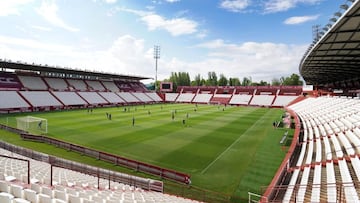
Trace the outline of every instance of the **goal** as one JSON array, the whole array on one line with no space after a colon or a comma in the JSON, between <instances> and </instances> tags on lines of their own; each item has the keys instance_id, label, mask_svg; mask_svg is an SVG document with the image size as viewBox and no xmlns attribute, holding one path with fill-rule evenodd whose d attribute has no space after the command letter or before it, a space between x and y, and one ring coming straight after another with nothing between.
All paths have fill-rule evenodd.
<instances>
[{"instance_id":1,"label":"goal","mask_svg":"<svg viewBox=\"0 0 360 203\"><path fill-rule=\"evenodd\" d=\"M17 124L17 128L31 133L38 134L43 134L48 132L48 124L47 119L36 117L30 116L26 116L24 117L18 117L16 118Z\"/></svg>"}]
</instances>

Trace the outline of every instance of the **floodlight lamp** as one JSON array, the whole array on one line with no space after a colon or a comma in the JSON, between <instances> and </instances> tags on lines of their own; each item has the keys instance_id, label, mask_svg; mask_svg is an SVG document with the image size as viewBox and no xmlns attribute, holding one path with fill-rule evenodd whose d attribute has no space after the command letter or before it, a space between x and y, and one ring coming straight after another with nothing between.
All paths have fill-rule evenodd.
<instances>
[{"instance_id":1,"label":"floodlight lamp","mask_svg":"<svg viewBox=\"0 0 360 203\"><path fill-rule=\"evenodd\" d=\"M342 13L341 12L337 12L333 14L335 15L333 16L341 17L342 15Z\"/></svg>"},{"instance_id":2,"label":"floodlight lamp","mask_svg":"<svg viewBox=\"0 0 360 203\"><path fill-rule=\"evenodd\" d=\"M330 21L332 22L336 22L337 20L337 18L331 18Z\"/></svg>"},{"instance_id":3,"label":"floodlight lamp","mask_svg":"<svg viewBox=\"0 0 360 203\"><path fill-rule=\"evenodd\" d=\"M350 7L346 4L343 4L339 7L342 9L346 10Z\"/></svg>"}]
</instances>

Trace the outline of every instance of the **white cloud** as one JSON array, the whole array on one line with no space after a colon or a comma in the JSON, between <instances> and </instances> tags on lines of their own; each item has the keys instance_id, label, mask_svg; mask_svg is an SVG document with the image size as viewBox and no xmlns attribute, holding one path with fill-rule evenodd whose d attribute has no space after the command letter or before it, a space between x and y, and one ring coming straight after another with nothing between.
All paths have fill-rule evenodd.
<instances>
[{"instance_id":1,"label":"white cloud","mask_svg":"<svg viewBox=\"0 0 360 203\"><path fill-rule=\"evenodd\" d=\"M47 2L43 1L41 7L37 9L37 13L41 16L47 21L51 24L55 26L60 27L67 30L72 32L76 32L80 30L67 24L59 17L57 13L58 9L57 4L56 6L55 2Z\"/></svg>"},{"instance_id":2,"label":"white cloud","mask_svg":"<svg viewBox=\"0 0 360 203\"><path fill-rule=\"evenodd\" d=\"M272 13L284 11L288 10L292 8L296 7L297 4L310 4L310 5L318 3L323 0L268 0L270 1L265 2L265 8L264 8L266 13Z\"/></svg>"},{"instance_id":3,"label":"white cloud","mask_svg":"<svg viewBox=\"0 0 360 203\"><path fill-rule=\"evenodd\" d=\"M0 16L16 15L20 15L20 7L32 2L34 0L10 0L4 1L0 1Z\"/></svg>"},{"instance_id":4,"label":"white cloud","mask_svg":"<svg viewBox=\"0 0 360 203\"><path fill-rule=\"evenodd\" d=\"M189 52L205 51L209 52L199 60L190 62L185 59L181 59L167 56L160 58L158 66L158 80L169 78L171 72L188 72L192 78L199 73L202 77L206 78L209 71L215 71L218 75L223 74L227 77L252 77L253 81L258 81L263 80L269 82L274 78L279 78L282 76L288 76L293 73L298 73L298 64L305 51L307 46L266 43L249 42L238 44L226 43L223 39L218 39L194 46L189 48ZM0 55L5 58L15 61L20 60L30 63L34 62L42 64L57 65L64 67L78 68L83 70L104 72L128 75L135 75L149 77L154 77L155 73L153 54L153 47L145 47L145 43L144 39L139 39L129 35L125 35L117 38L108 48L101 50L92 50L76 45L64 45L44 43L40 41L10 37L0 36Z\"/></svg>"},{"instance_id":5,"label":"white cloud","mask_svg":"<svg viewBox=\"0 0 360 203\"><path fill-rule=\"evenodd\" d=\"M136 10L124 8L118 8L118 10L127 12L132 13L141 17L140 20L145 23L150 31L157 30L164 30L168 31L171 35L176 36L192 34L197 32L198 23L197 22L183 17L168 19L164 18L164 17L152 12L146 11Z\"/></svg>"},{"instance_id":6,"label":"white cloud","mask_svg":"<svg viewBox=\"0 0 360 203\"><path fill-rule=\"evenodd\" d=\"M59 50L60 52L66 50L70 49L71 47L63 45L53 44L45 44L41 42L35 40L27 39L13 37L1 36L0 34L0 44L3 44L12 47L19 47L27 49L32 49L42 51L50 51Z\"/></svg>"},{"instance_id":7,"label":"white cloud","mask_svg":"<svg viewBox=\"0 0 360 203\"><path fill-rule=\"evenodd\" d=\"M165 1L170 3L179 2L181 0L165 0Z\"/></svg>"},{"instance_id":8,"label":"white cloud","mask_svg":"<svg viewBox=\"0 0 360 203\"><path fill-rule=\"evenodd\" d=\"M250 76L256 81L264 80L269 82L274 78L278 78L282 76L287 76L293 73L298 73L298 65L301 58L307 47L307 45L292 45L269 43L246 42L241 44L233 44L224 42L222 39L218 39L197 45L196 47L205 48L209 50L208 59L203 61L200 63L202 67L213 67L218 74L223 73L229 77L248 77Z\"/></svg>"},{"instance_id":9,"label":"white cloud","mask_svg":"<svg viewBox=\"0 0 360 203\"><path fill-rule=\"evenodd\" d=\"M201 39L203 39L208 36L207 35L208 31L206 30L201 30L203 31L199 31L196 35L196 38Z\"/></svg>"},{"instance_id":10,"label":"white cloud","mask_svg":"<svg viewBox=\"0 0 360 203\"><path fill-rule=\"evenodd\" d=\"M112 4L117 2L117 0L103 0L107 3Z\"/></svg>"},{"instance_id":11,"label":"white cloud","mask_svg":"<svg viewBox=\"0 0 360 203\"><path fill-rule=\"evenodd\" d=\"M128 35L122 36L115 40L111 46L103 50L92 50L86 47L75 45L64 45L47 43L37 40L3 36L0 35L0 55L5 59L10 59L14 61L22 60L28 63L45 64L56 66L67 67L90 71L97 71L128 75L135 75L148 77L152 77L154 73L153 69L148 67L153 67L153 57L152 48L147 50L144 47L144 39L137 39Z\"/></svg>"},{"instance_id":12,"label":"white cloud","mask_svg":"<svg viewBox=\"0 0 360 203\"><path fill-rule=\"evenodd\" d=\"M164 30L168 31L171 35L176 36L190 34L197 32L197 23L194 21L189 20L185 18L166 19L159 15L155 14L150 14L152 15L147 15L142 17L141 20L146 23L149 30L163 29Z\"/></svg>"},{"instance_id":13,"label":"white cloud","mask_svg":"<svg viewBox=\"0 0 360 203\"><path fill-rule=\"evenodd\" d=\"M250 5L250 0L223 0L220 5L220 7L233 12L238 12L242 11Z\"/></svg>"},{"instance_id":14,"label":"white cloud","mask_svg":"<svg viewBox=\"0 0 360 203\"><path fill-rule=\"evenodd\" d=\"M310 16L297 16L291 17L285 20L284 23L285 24L291 25L304 23L310 21L312 21L318 19L319 15L314 15Z\"/></svg>"},{"instance_id":15,"label":"white cloud","mask_svg":"<svg viewBox=\"0 0 360 203\"><path fill-rule=\"evenodd\" d=\"M31 27L38 30L43 31L51 31L52 29L48 27L33 25Z\"/></svg>"}]
</instances>

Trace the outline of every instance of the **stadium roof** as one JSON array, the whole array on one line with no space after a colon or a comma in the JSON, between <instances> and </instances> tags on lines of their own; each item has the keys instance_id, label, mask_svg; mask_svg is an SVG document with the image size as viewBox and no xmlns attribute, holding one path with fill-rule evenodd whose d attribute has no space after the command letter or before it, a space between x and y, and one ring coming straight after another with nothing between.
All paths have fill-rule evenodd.
<instances>
[{"instance_id":1,"label":"stadium roof","mask_svg":"<svg viewBox=\"0 0 360 203\"><path fill-rule=\"evenodd\" d=\"M348 0L348 4L341 5L340 8L345 13L336 12L329 22L320 33L320 37L314 40L313 44L311 45L301 61L299 69L302 76L307 84L318 85L323 85L339 83L344 83L348 81L355 81L360 79L360 0Z\"/></svg>"},{"instance_id":2,"label":"stadium roof","mask_svg":"<svg viewBox=\"0 0 360 203\"><path fill-rule=\"evenodd\" d=\"M3 60L0 59L0 69L11 69L17 71L29 71L43 73L47 73L64 74L65 77L68 76L72 75L88 77L102 79L106 79L129 80L136 80L151 79L153 78L137 76L123 75L118 74L101 72L91 71L76 69L65 68L56 66L56 67L52 66L37 64L30 64L22 62L15 62Z\"/></svg>"}]
</instances>

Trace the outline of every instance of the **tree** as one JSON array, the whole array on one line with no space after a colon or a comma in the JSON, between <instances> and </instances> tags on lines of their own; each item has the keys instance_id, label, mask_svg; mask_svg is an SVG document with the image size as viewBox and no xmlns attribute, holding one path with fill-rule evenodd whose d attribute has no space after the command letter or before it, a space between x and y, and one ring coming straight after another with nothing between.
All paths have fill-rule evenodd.
<instances>
[{"instance_id":1,"label":"tree","mask_svg":"<svg viewBox=\"0 0 360 203\"><path fill-rule=\"evenodd\" d=\"M271 85L276 86L282 85L281 84L281 83L279 79L275 78L273 79L272 80Z\"/></svg>"},{"instance_id":2,"label":"tree","mask_svg":"<svg viewBox=\"0 0 360 203\"><path fill-rule=\"evenodd\" d=\"M218 85L221 86L227 86L228 85L228 81L226 77L225 78L224 74L220 74L220 77L218 81Z\"/></svg>"},{"instance_id":3,"label":"tree","mask_svg":"<svg viewBox=\"0 0 360 203\"><path fill-rule=\"evenodd\" d=\"M206 82L206 85L211 86L216 86L218 82L217 80L217 76L215 72L213 70L212 72L208 72L208 78Z\"/></svg>"},{"instance_id":4,"label":"tree","mask_svg":"<svg viewBox=\"0 0 360 203\"><path fill-rule=\"evenodd\" d=\"M201 83L202 79L200 75L201 74L197 74L194 79L193 84L192 82L193 86L201 86L204 84Z\"/></svg>"},{"instance_id":5,"label":"tree","mask_svg":"<svg viewBox=\"0 0 360 203\"><path fill-rule=\"evenodd\" d=\"M177 87L180 86L190 86L190 78L188 73L184 72L180 72L176 73L177 72L172 72L170 77L169 81L173 82L173 88L176 92Z\"/></svg>"},{"instance_id":6,"label":"tree","mask_svg":"<svg viewBox=\"0 0 360 203\"><path fill-rule=\"evenodd\" d=\"M253 82L252 81L251 86L266 86L269 84L265 81L261 80L260 82Z\"/></svg>"},{"instance_id":7,"label":"tree","mask_svg":"<svg viewBox=\"0 0 360 203\"><path fill-rule=\"evenodd\" d=\"M229 86L241 86L241 83L239 78L229 78Z\"/></svg>"},{"instance_id":8,"label":"tree","mask_svg":"<svg viewBox=\"0 0 360 203\"><path fill-rule=\"evenodd\" d=\"M250 86L252 83L252 81L251 77L247 78L248 77L244 77L241 85L244 86Z\"/></svg>"},{"instance_id":9,"label":"tree","mask_svg":"<svg viewBox=\"0 0 360 203\"><path fill-rule=\"evenodd\" d=\"M206 80L203 78L202 78L200 83L201 85L205 85L206 84Z\"/></svg>"},{"instance_id":10,"label":"tree","mask_svg":"<svg viewBox=\"0 0 360 203\"><path fill-rule=\"evenodd\" d=\"M280 80L282 85L293 86L302 85L303 83L304 82L300 80L300 76L296 74L293 74L289 77L281 77Z\"/></svg>"}]
</instances>

